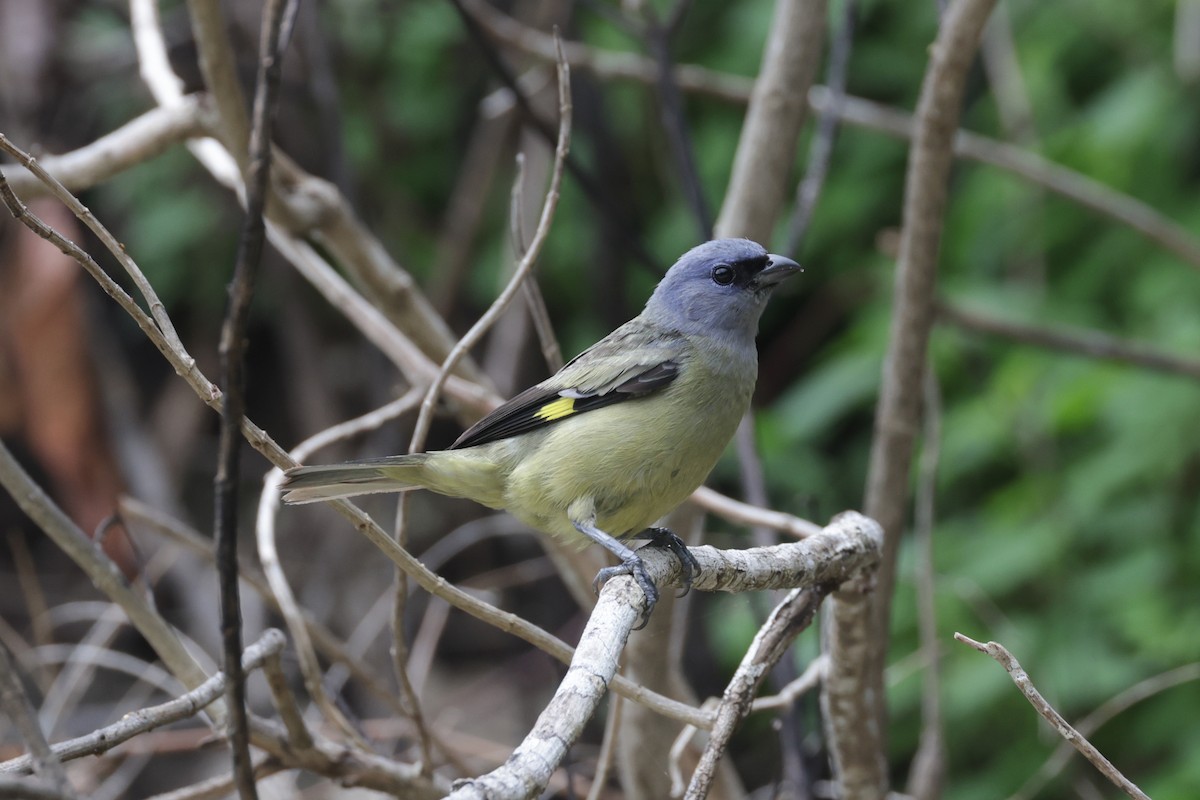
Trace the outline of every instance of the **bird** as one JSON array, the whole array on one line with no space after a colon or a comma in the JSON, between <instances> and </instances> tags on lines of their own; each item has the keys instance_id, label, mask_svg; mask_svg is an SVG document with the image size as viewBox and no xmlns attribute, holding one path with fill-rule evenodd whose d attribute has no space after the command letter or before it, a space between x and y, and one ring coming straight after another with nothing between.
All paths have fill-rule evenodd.
<instances>
[{"instance_id":1,"label":"bird","mask_svg":"<svg viewBox=\"0 0 1200 800\"><path fill-rule=\"evenodd\" d=\"M466 430L448 449L337 464L294 467L286 472L284 502L294 504L422 488L506 511L536 530L579 544L598 543L618 558L621 564L599 570L593 588L618 575L631 575L647 599L638 629L646 624L659 596L640 556L625 542L639 539L670 550L679 559L686 593L700 567L678 536L653 524L679 505L708 477L748 410L758 371L755 339L760 318L775 286L803 269L796 262L747 239L727 238L708 241L685 252L662 278L640 313L564 365L557 373L513 397Z\"/></svg>"}]
</instances>

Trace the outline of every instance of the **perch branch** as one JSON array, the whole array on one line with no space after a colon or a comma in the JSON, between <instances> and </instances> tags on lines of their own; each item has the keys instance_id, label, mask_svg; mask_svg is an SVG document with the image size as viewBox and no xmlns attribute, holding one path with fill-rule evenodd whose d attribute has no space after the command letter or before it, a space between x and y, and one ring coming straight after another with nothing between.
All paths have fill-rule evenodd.
<instances>
[{"instance_id":1,"label":"perch branch","mask_svg":"<svg viewBox=\"0 0 1200 800\"><path fill-rule=\"evenodd\" d=\"M484 776L460 782L450 797L460 800L476 799L501 800L532 797L542 790L597 707L613 676L632 627L643 612L646 597L631 577L622 576L606 582L563 681L528 736L502 766ZM824 587L812 594L818 598L830 588L877 564L883 533L876 523L854 512L844 512L831 521L823 533L800 542L747 550L719 551L709 546L691 549L701 567L693 587L707 590L744 591L753 588ZM650 548L641 550L649 576L658 586L680 586L680 564L673 554ZM782 631L803 627L803 619L815 613L815 602L795 605L796 614L778 622L778 638L773 634L764 635L761 650L765 662L771 653L776 660L791 639ZM752 697L744 698L747 709Z\"/></svg>"}]
</instances>

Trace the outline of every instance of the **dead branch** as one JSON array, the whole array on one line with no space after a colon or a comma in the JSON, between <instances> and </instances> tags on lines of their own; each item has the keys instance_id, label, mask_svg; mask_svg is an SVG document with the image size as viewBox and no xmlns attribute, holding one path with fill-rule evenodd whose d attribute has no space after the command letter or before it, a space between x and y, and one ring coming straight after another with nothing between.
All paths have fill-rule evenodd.
<instances>
[{"instance_id":1,"label":"dead branch","mask_svg":"<svg viewBox=\"0 0 1200 800\"><path fill-rule=\"evenodd\" d=\"M0 643L0 707L24 740L30 751L29 764L39 777L47 780L55 793L63 797L74 798L75 794L63 768L61 761L49 746L39 723L37 714L23 689L18 671L6 646Z\"/></svg>"},{"instance_id":2,"label":"dead branch","mask_svg":"<svg viewBox=\"0 0 1200 800\"><path fill-rule=\"evenodd\" d=\"M933 304L938 252L953 156L952 143L957 127L967 74L983 27L995 0L957 0L947 9L931 53L917 109L917 128L908 164L904 209L904 224L895 279L895 297L865 493L865 512L885 530L884 552L873 597L868 598L869 587L861 581L836 591L826 606L829 622L826 649L831 661L821 700L839 794L869 800L886 796L888 782L885 740L886 698L882 675L887 643L896 554L909 503L909 472L920 411L921 387L928 337L933 321Z\"/></svg>"},{"instance_id":3,"label":"dead branch","mask_svg":"<svg viewBox=\"0 0 1200 800\"><path fill-rule=\"evenodd\" d=\"M217 673L192 690L168 702L125 714L115 723L82 736L53 745L53 754L64 762L88 755L99 755L141 734L174 722L192 717L222 696L226 683L225 673ZM274 629L267 629L260 638L245 649L242 660L244 670L248 672L257 669L270 657L275 656L284 648L286 641L282 633ZM26 755L0 763L0 773L28 774L33 766L31 756Z\"/></svg>"},{"instance_id":4,"label":"dead branch","mask_svg":"<svg viewBox=\"0 0 1200 800\"><path fill-rule=\"evenodd\" d=\"M246 403L245 374L246 329L264 245L264 217L271 164L271 137L283 55L291 30L284 30L285 17L294 17L296 0L268 0L263 10L253 115L244 164L246 210L219 344L220 378L224 390L214 491L214 536L219 587L223 668L227 677L226 698L230 710L229 731L234 776L241 800L257 800L254 770L250 755L244 674L241 667L242 638L238 559L238 487L240 471L240 429ZM228 143L240 150L235 154L241 163L241 140Z\"/></svg>"},{"instance_id":5,"label":"dead branch","mask_svg":"<svg viewBox=\"0 0 1200 800\"><path fill-rule=\"evenodd\" d=\"M117 568L99 549L32 480L4 445L0 442L0 483L41 530L80 567L98 589L124 610L130 620L176 677L191 690L206 682L208 676L184 646L177 632L156 611L145 596L132 588ZM215 725L223 725L225 718L224 703L212 703L207 711Z\"/></svg>"},{"instance_id":6,"label":"dead branch","mask_svg":"<svg viewBox=\"0 0 1200 800\"><path fill-rule=\"evenodd\" d=\"M183 96L176 106L154 108L85 146L62 155L41 157L40 161L44 169L73 191L89 188L145 161L151 160L181 141L206 134L211 115L203 95L194 94ZM19 167L7 174L10 184L17 195L30 199L50 195L48 187L27 169Z\"/></svg>"},{"instance_id":7,"label":"dead branch","mask_svg":"<svg viewBox=\"0 0 1200 800\"><path fill-rule=\"evenodd\" d=\"M773 611L757 634L730 681L716 710L711 736L684 796L685 800L705 800L711 787L717 763L723 756L736 727L750 711L757 688L790 647L796 636L810 625L821 602L832 588L832 584L819 584L810 588L792 590Z\"/></svg>"},{"instance_id":8,"label":"dead branch","mask_svg":"<svg viewBox=\"0 0 1200 800\"><path fill-rule=\"evenodd\" d=\"M1129 780L1081 734L1074 728L1045 700L1015 657L1002 645L993 641L982 643L956 632L954 638L993 658L1008 672L1014 683L1037 712L1052 725L1061 736L1081 753L1110 781L1130 797L1136 800L1149 800L1148 796Z\"/></svg>"},{"instance_id":9,"label":"dead branch","mask_svg":"<svg viewBox=\"0 0 1200 800\"><path fill-rule=\"evenodd\" d=\"M1005 320L971 311L940 301L936 305L938 320L965 331L986 334L1057 351L1102 360L1126 364L1141 368L1200 380L1200 361L1158 350L1142 343L1126 340L1095 330L1042 326Z\"/></svg>"}]
</instances>

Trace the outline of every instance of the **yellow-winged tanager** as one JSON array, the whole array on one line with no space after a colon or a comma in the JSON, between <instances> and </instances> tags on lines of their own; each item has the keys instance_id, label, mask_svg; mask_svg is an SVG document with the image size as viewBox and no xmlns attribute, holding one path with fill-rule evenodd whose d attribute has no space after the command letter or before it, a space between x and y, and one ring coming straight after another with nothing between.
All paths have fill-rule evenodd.
<instances>
[{"instance_id":1,"label":"yellow-winged tanager","mask_svg":"<svg viewBox=\"0 0 1200 800\"><path fill-rule=\"evenodd\" d=\"M709 241L684 254L661 281L640 314L570 361L558 373L514 397L467 430L449 449L342 464L300 467L287 471L285 502L302 503L373 493L423 488L505 510L535 529L563 538L598 542L623 562L599 572L596 585L618 574L632 574L647 597L646 620L659 595L640 558L622 539L644 539L671 549L680 559L686 587L698 565L679 539L668 530L648 527L682 503L702 483L726 447L748 407L757 376L756 330L773 286L801 269L798 264L743 238Z\"/></svg>"}]
</instances>

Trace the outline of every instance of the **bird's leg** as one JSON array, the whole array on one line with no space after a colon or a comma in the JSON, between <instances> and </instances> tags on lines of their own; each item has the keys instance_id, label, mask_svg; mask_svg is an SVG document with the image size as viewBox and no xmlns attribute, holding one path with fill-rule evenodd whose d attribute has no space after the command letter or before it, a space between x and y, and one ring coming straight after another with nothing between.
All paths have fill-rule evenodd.
<instances>
[{"instance_id":1,"label":"bird's leg","mask_svg":"<svg viewBox=\"0 0 1200 800\"><path fill-rule=\"evenodd\" d=\"M646 596L646 607L639 624L632 630L638 630L646 626L650 615L658 600L659 593L647 572L643 561L635 552L614 537L595 526L594 522L588 521L572 520L572 524L578 531L616 555L623 562L618 566L612 566L601 569L597 574L593 582L593 589L598 593L600 586L608 580L619 575L631 575Z\"/></svg>"},{"instance_id":2,"label":"bird's leg","mask_svg":"<svg viewBox=\"0 0 1200 800\"><path fill-rule=\"evenodd\" d=\"M681 538L668 529L661 527L652 527L646 529L630 538L648 541L650 546L666 549L673 553L678 559L681 569L681 581L683 585L683 591L677 597L684 597L690 590L694 579L701 571L700 564Z\"/></svg>"}]
</instances>

